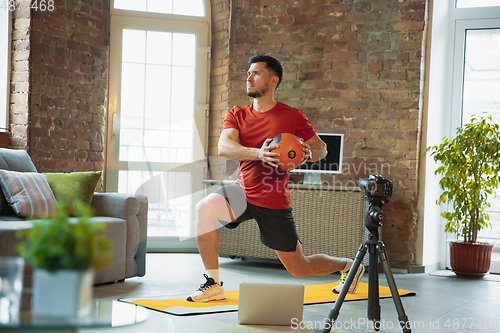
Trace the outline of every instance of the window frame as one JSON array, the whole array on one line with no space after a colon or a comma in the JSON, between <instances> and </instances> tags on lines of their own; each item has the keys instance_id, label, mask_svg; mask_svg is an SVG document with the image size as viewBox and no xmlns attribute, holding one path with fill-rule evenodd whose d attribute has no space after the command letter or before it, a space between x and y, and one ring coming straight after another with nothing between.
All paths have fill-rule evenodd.
<instances>
[{"instance_id":1,"label":"window frame","mask_svg":"<svg viewBox=\"0 0 500 333\"><path fill-rule=\"evenodd\" d=\"M462 126L463 100L463 91L466 37L467 30L493 29L500 28L500 6L479 7L469 8L456 8L456 0L450 0L452 3L449 21L449 34L454 38L448 38L454 42L448 46L449 54L452 64L451 75L448 76L447 81L451 87L450 104L449 112L450 122L448 138L455 136L455 129ZM490 271L497 273L500 271L500 262L496 261L492 261ZM449 258L449 248L446 247L445 267L450 267ZM452 235L446 235L447 240L453 240ZM449 211L452 208L448 207Z\"/></svg>"},{"instance_id":2,"label":"window frame","mask_svg":"<svg viewBox=\"0 0 500 333\"><path fill-rule=\"evenodd\" d=\"M115 132L116 127L115 122L118 116L112 116L117 114L117 109L120 104L119 85L121 81L121 77L117 79L112 77L114 69L121 60L116 58L117 52L112 50L118 44L112 39L116 38L112 32L116 30L117 25L124 26L128 29L136 28L142 30L146 25L148 30L155 30L154 24L160 24L165 27L167 26L174 32L201 33L207 35L207 45L198 44L196 67L198 68L197 73L201 70L200 80L196 79L195 110L195 131L194 144L202 148L195 151L194 161L204 160L204 174L206 174L208 155L208 134L210 74L211 32L211 20L210 1L204 0L205 13L204 17L127 10L114 8L114 0L111 0L110 40L111 44L110 55L108 113L106 132L107 143L114 142L119 142L119 131ZM194 225L191 237L168 236L164 237L148 237L148 252L198 252L194 234ZM118 170L122 170L118 165L127 164L133 168L129 169L134 171L138 167L143 171L148 171L144 167L151 168L162 163L154 162L145 162L145 165L137 166L143 162L127 162L119 161L117 156L110 161L110 152L106 152L105 191L115 191L118 187ZM197 177L193 177L191 182L199 184L200 190L193 194L193 202L204 194L202 180ZM192 216L191 223L194 218L195 207L193 203L191 208ZM204 133L204 138L197 134L197 127ZM206 54L206 59L201 60L202 54ZM106 144L106 149L109 150L109 144ZM198 115L203 114L203 119ZM197 162L192 164L201 165Z\"/></svg>"},{"instance_id":3,"label":"window frame","mask_svg":"<svg viewBox=\"0 0 500 333\"><path fill-rule=\"evenodd\" d=\"M5 53L0 54L0 77L3 83L0 86L0 131L8 130L9 119L10 101L11 68L12 23L12 12L8 10L4 11L0 8L0 22L2 22L2 26L0 26L0 48L7 49Z\"/></svg>"}]
</instances>

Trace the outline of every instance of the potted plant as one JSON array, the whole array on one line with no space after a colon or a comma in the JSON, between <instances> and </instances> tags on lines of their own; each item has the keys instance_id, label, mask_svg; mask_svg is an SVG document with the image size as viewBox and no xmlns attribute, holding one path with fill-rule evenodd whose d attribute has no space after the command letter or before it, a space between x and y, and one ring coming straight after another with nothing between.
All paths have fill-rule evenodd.
<instances>
[{"instance_id":1,"label":"potted plant","mask_svg":"<svg viewBox=\"0 0 500 333\"><path fill-rule=\"evenodd\" d=\"M440 214L446 219L445 231L454 233L460 241L450 242L450 261L452 269L457 275L463 275L484 276L489 270L493 245L477 242L478 231L491 226L488 215L484 210L490 206L487 198L491 195L497 195L495 191L499 184L500 160L500 134L499 125L492 122L492 117L484 115L479 117L473 116L469 123L457 129L455 138L451 139L445 138L441 145L428 147L435 161L441 164L434 173L442 176L439 185L443 191L436 203L441 204L450 204L451 211L445 211Z\"/></svg>"},{"instance_id":2,"label":"potted plant","mask_svg":"<svg viewBox=\"0 0 500 333\"><path fill-rule=\"evenodd\" d=\"M106 224L89 222L92 215L90 207L78 205L78 217L70 218L66 208L57 203L55 215L48 218L32 221L33 225L31 229L21 232L27 240L19 245L18 250L28 263L34 266L32 292L32 314L36 317L75 317L85 315L89 310L88 306L92 298L93 276L93 269L111 263L111 241L100 233L104 230Z\"/></svg>"}]
</instances>

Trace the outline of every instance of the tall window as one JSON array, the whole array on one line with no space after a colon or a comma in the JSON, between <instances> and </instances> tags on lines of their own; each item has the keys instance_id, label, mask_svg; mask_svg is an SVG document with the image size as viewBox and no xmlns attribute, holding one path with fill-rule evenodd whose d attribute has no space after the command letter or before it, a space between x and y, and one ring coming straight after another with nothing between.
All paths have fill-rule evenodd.
<instances>
[{"instance_id":1,"label":"tall window","mask_svg":"<svg viewBox=\"0 0 500 333\"><path fill-rule=\"evenodd\" d=\"M456 0L456 8L452 9L452 26L454 34L452 96L451 108L452 130L470 121L472 115L479 115L485 111L492 116L494 122L500 123L500 0ZM478 239L496 244L492 261L492 271L500 272L500 196L496 198L490 196L491 207L487 209L492 227L480 231ZM500 193L500 189L496 192Z\"/></svg>"},{"instance_id":2,"label":"tall window","mask_svg":"<svg viewBox=\"0 0 500 333\"><path fill-rule=\"evenodd\" d=\"M463 87L462 110L462 124L469 122L472 115L487 112L492 116L495 122L500 123L500 27L496 28L472 29L465 28L463 32L465 40L465 53L463 71Z\"/></svg>"},{"instance_id":3,"label":"tall window","mask_svg":"<svg viewBox=\"0 0 500 333\"><path fill-rule=\"evenodd\" d=\"M137 193L146 195L149 201L148 224L148 248L165 249L175 247L195 247L193 224L195 205L203 195L202 181L206 166L206 133L208 97L209 37L210 18L204 0L114 0L111 24L110 100L109 121L106 190L127 193Z\"/></svg>"}]
</instances>

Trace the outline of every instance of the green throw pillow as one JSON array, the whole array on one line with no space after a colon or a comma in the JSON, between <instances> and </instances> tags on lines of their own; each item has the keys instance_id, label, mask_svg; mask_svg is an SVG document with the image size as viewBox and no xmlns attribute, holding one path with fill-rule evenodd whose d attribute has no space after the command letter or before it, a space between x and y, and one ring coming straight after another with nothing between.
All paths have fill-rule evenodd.
<instances>
[{"instance_id":1,"label":"green throw pillow","mask_svg":"<svg viewBox=\"0 0 500 333\"><path fill-rule=\"evenodd\" d=\"M98 183L101 177L101 171L96 172L83 172L61 173L44 173L57 201L66 205L69 214L74 215L78 213L75 204L78 201L90 206L93 194Z\"/></svg>"}]
</instances>

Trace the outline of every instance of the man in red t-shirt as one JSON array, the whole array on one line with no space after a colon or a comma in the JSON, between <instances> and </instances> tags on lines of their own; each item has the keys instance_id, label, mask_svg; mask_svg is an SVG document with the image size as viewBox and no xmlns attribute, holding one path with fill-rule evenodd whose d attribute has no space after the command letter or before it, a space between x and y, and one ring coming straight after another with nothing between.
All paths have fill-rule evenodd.
<instances>
[{"instance_id":1,"label":"man in red t-shirt","mask_svg":"<svg viewBox=\"0 0 500 333\"><path fill-rule=\"evenodd\" d=\"M333 257L323 254L304 256L302 246L296 231L292 213L289 191L287 187L290 173L278 171L276 157L280 154L271 151L280 145L269 146L273 137L281 133L293 133L303 140L303 164L308 160L317 161L324 158L327 154L326 145L319 137L303 112L275 100L274 91L280 84L283 71L279 62L274 58L259 54L250 59L250 67L247 73L247 95L253 98L253 104L243 107L233 107L226 116L218 145L219 155L239 160L239 171L236 184L222 187L200 201L196 207L196 223L197 245L206 270L206 281L199 289L188 296L187 301L202 302L226 299L223 284L220 279L218 263L218 234L216 228L217 219L228 228L234 228L244 221L254 218L260 227L260 239L263 244L275 250L280 260L287 270L294 276L325 275L341 270L341 280L338 286L333 288L333 292L339 293L353 260ZM349 289L349 293L354 293L364 272L364 268L361 264Z\"/></svg>"}]
</instances>

